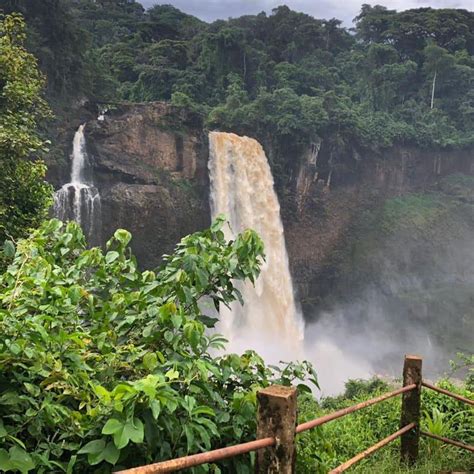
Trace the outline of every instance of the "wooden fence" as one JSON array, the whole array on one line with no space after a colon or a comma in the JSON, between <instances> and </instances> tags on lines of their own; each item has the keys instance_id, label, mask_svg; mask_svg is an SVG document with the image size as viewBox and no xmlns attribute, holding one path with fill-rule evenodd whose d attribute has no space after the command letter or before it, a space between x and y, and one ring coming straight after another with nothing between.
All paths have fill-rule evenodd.
<instances>
[{"instance_id":1,"label":"wooden fence","mask_svg":"<svg viewBox=\"0 0 474 474\"><path fill-rule=\"evenodd\" d=\"M418 457L419 441L420 436L425 436L474 452L474 447L420 430L421 392L422 386L474 406L474 401L437 387L422 380L422 358L415 356L406 356L403 371L403 387L372 399L298 425L297 426L297 412L296 389L292 387L272 386L258 392L257 429L257 440L233 446L121 471L116 474L151 474L172 472L208 463L213 463L232 457L256 451L256 474L291 474L295 472L296 451L295 444L295 435L396 396L402 395L401 421L399 430L332 470L330 474L340 474L350 467L396 439L401 437L401 460L410 464L414 463Z\"/></svg>"}]
</instances>

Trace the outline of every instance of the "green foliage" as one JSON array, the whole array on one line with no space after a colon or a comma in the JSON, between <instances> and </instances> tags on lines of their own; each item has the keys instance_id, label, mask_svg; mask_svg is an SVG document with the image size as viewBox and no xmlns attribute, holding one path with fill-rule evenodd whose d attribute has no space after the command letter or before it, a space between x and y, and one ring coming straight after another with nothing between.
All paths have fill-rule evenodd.
<instances>
[{"instance_id":1,"label":"green foliage","mask_svg":"<svg viewBox=\"0 0 474 474\"><path fill-rule=\"evenodd\" d=\"M37 67L36 60L25 48L25 25L20 15L14 14L0 18L0 165L2 169L2 177L0 181L0 243L2 247L5 240L15 240L26 235L29 229L38 225L45 217L51 203L52 189L44 180L46 169L43 162L35 158L46 149L47 142L40 136L37 130L39 121L50 116L46 102L40 96L44 81ZM0 252L0 268L2 259L8 256L8 243L5 252Z\"/></svg>"},{"instance_id":2,"label":"green foliage","mask_svg":"<svg viewBox=\"0 0 474 474\"><path fill-rule=\"evenodd\" d=\"M63 103L66 98L77 98L83 92L91 93L95 82L99 82L100 76L95 67L88 59L87 47L89 42L87 36L83 30L79 28L70 8L72 3L67 0L44 0L40 2L33 0L4 0L1 7L6 13L19 12L24 16L28 27L28 49L38 58L40 67L47 77L47 90L49 100L56 104Z\"/></svg>"},{"instance_id":3,"label":"green foliage","mask_svg":"<svg viewBox=\"0 0 474 474\"><path fill-rule=\"evenodd\" d=\"M0 412L0 469L42 472L110 472L113 467L129 467L245 441L255 436L256 390L272 382L289 383L312 372L311 366L292 364L281 369L267 367L255 352L216 356L216 351L224 347L226 341L212 330L216 320L210 308L228 304L240 296L233 281L247 279L254 282L259 272L263 256L262 242L253 231L246 231L230 242L226 242L221 228L225 222L219 218L210 229L185 237L157 272L139 271L128 247L131 237L126 230L117 230L104 251L98 248L87 249L82 231L77 224L52 220L44 224L27 239L19 241L13 262L0 278ZM250 458L240 457L223 463L226 468L238 472L249 472Z\"/></svg>"},{"instance_id":4,"label":"green foliage","mask_svg":"<svg viewBox=\"0 0 474 474\"><path fill-rule=\"evenodd\" d=\"M474 354L468 354L460 352L457 355L455 360L450 361L451 367L451 374L462 372L467 372L466 379L466 388L472 392L474 392Z\"/></svg>"},{"instance_id":5,"label":"green foliage","mask_svg":"<svg viewBox=\"0 0 474 474\"><path fill-rule=\"evenodd\" d=\"M401 197L388 199L384 204L382 221L381 226L383 231L390 233L402 229L409 229L412 231L427 229L437 221L447 210L445 203L435 194L412 194Z\"/></svg>"},{"instance_id":6,"label":"green foliage","mask_svg":"<svg viewBox=\"0 0 474 474\"><path fill-rule=\"evenodd\" d=\"M470 203L474 203L474 177L466 175L460 174L451 174L441 180L440 186L443 191L450 196L462 202Z\"/></svg>"}]
</instances>

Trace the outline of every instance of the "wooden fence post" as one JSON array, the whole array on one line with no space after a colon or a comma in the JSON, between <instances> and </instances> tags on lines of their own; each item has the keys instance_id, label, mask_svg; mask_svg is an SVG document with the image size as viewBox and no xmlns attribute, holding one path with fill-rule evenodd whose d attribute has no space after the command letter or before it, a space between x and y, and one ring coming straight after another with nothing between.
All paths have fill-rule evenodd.
<instances>
[{"instance_id":1,"label":"wooden fence post","mask_svg":"<svg viewBox=\"0 0 474 474\"><path fill-rule=\"evenodd\" d=\"M262 390L257 393L258 406L257 417L257 439L261 438L272 437L276 438L276 446L264 449L258 451L256 461L256 474L293 474L295 470L296 453L295 444L295 439L297 403L296 388L274 385Z\"/></svg>"},{"instance_id":2,"label":"wooden fence post","mask_svg":"<svg viewBox=\"0 0 474 474\"><path fill-rule=\"evenodd\" d=\"M420 430L419 424L420 420L420 403L422 375L422 361L421 357L406 354L405 358L403 372L403 386L416 384L417 388L408 392L403 393L400 428L410 423L416 423L416 427L403 435L401 438L401 461L410 464L414 464L418 457Z\"/></svg>"}]
</instances>

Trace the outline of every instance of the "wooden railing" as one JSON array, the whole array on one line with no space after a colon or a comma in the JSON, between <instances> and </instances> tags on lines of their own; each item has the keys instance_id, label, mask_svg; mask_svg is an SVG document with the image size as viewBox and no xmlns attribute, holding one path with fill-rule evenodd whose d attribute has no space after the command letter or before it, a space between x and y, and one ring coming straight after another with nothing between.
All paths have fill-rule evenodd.
<instances>
[{"instance_id":1,"label":"wooden railing","mask_svg":"<svg viewBox=\"0 0 474 474\"><path fill-rule=\"evenodd\" d=\"M298 425L296 425L297 406L296 399L296 391L295 387L272 386L258 392L257 429L257 439L246 443L148 465L120 471L116 474L152 474L172 472L208 463L213 463L257 450L256 473L261 474L273 473L290 474L295 473L295 461L296 457L295 436L300 433L311 429L401 394L402 402L400 429L332 470L329 474L338 474L400 437L401 441L401 459L411 465L417 460L420 435L425 436L474 452L474 447L420 430L421 392L422 387L430 389L468 404L474 405L474 401L437 387L422 380L422 358L415 356L406 356L403 371L403 387L372 399Z\"/></svg>"}]
</instances>

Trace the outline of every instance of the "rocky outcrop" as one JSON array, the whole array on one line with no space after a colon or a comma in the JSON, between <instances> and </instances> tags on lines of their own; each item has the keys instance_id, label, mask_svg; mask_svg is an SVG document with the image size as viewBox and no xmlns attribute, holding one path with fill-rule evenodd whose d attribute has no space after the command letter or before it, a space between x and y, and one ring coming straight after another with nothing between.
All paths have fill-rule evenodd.
<instances>
[{"instance_id":1,"label":"rocky outcrop","mask_svg":"<svg viewBox=\"0 0 474 474\"><path fill-rule=\"evenodd\" d=\"M144 105L135 105L121 108L115 112L106 114L102 119L89 122L87 127L89 148L98 179L103 182L120 180L129 182L153 184L159 182L160 174L167 173L173 178L189 180L201 185L207 183L207 140L199 120L163 103L155 103Z\"/></svg>"}]
</instances>

